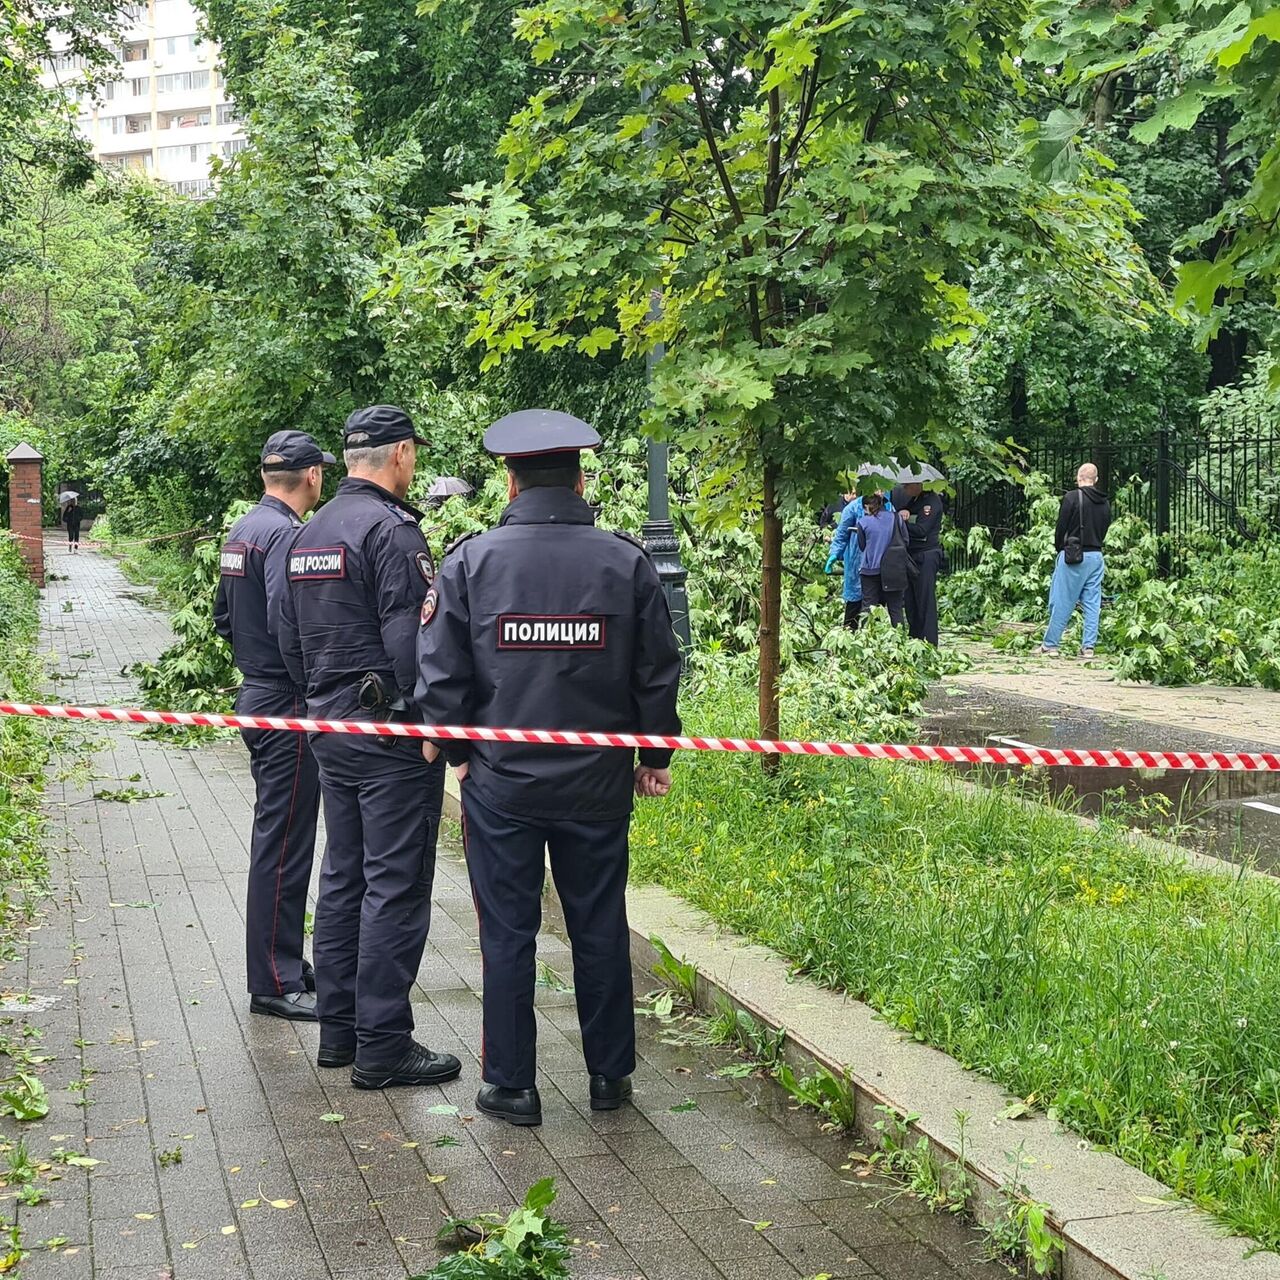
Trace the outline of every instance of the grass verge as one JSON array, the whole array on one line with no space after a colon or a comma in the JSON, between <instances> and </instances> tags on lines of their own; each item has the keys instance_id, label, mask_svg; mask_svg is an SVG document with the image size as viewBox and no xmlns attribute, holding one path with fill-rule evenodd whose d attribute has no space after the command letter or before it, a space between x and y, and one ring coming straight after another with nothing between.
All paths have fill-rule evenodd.
<instances>
[{"instance_id":1,"label":"grass verge","mask_svg":"<svg viewBox=\"0 0 1280 1280\"><path fill-rule=\"evenodd\" d=\"M734 930L775 949L812 977L873 1005L892 1023L1001 1083L1273 1250L1280 1242L1280 885L1263 877L1219 875L1161 861L1106 824L1094 831L1050 806L1029 805L1012 784L975 792L941 771L830 760L793 761L770 779L750 760L704 755L678 761L677 786L666 802L640 806L633 839L634 874L676 892ZM722 690L687 709L692 733L737 731L751 714L750 694Z\"/></svg>"}]
</instances>

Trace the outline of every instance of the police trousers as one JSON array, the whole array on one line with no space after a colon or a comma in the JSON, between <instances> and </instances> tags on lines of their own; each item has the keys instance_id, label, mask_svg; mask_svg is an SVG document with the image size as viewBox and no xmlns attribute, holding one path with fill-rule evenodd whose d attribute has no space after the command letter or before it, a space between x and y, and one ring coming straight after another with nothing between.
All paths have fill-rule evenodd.
<instances>
[{"instance_id":1,"label":"police trousers","mask_svg":"<svg viewBox=\"0 0 1280 1280\"><path fill-rule=\"evenodd\" d=\"M534 1010L536 938L541 924L545 858L547 852L572 948L574 988L587 1072L617 1079L630 1075L635 1067L634 999L625 898L630 818L590 822L516 818L488 806L465 781L462 785L464 843L477 914L484 973L482 1078L493 1085L520 1089L534 1087L536 1074L536 1026Z\"/></svg>"},{"instance_id":2,"label":"police trousers","mask_svg":"<svg viewBox=\"0 0 1280 1280\"><path fill-rule=\"evenodd\" d=\"M913 554L912 558L918 569L917 575L908 582L906 604L910 637L923 640L937 648L939 640L937 592L937 580L943 560L943 553L940 547L932 547Z\"/></svg>"},{"instance_id":3,"label":"police trousers","mask_svg":"<svg viewBox=\"0 0 1280 1280\"><path fill-rule=\"evenodd\" d=\"M241 736L249 752L255 795L246 906L246 949L247 989L251 994L270 996L303 991L303 949L306 900L312 872L320 795L318 769L306 734L289 731L242 729ZM305 698L290 684L248 678L242 686L235 702L236 711L248 715L305 716Z\"/></svg>"},{"instance_id":4,"label":"police trousers","mask_svg":"<svg viewBox=\"0 0 1280 1280\"><path fill-rule=\"evenodd\" d=\"M414 1026L410 1000L427 939L444 781L443 759L429 766L421 754L421 742L405 739L364 739L322 733L313 740L323 793L327 840L316 909L313 948L321 1042L325 1048L355 1048L359 1067L379 1067L393 1064L409 1047Z\"/></svg>"}]
</instances>

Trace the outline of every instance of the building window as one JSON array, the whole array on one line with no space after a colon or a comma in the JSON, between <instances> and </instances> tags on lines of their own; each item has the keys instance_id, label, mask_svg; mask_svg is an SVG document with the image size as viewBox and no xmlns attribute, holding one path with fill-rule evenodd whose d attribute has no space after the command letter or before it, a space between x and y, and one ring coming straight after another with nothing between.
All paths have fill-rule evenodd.
<instances>
[{"instance_id":1,"label":"building window","mask_svg":"<svg viewBox=\"0 0 1280 1280\"><path fill-rule=\"evenodd\" d=\"M199 179L197 180L182 180L173 182L169 185L176 194L189 197L200 198L210 194L213 183L208 179Z\"/></svg>"},{"instance_id":2,"label":"building window","mask_svg":"<svg viewBox=\"0 0 1280 1280\"><path fill-rule=\"evenodd\" d=\"M131 81L132 87L132 96L137 97L147 95L150 89L150 76L144 76Z\"/></svg>"},{"instance_id":3,"label":"building window","mask_svg":"<svg viewBox=\"0 0 1280 1280\"><path fill-rule=\"evenodd\" d=\"M191 52L197 49L201 43L200 38L194 34L181 35L157 38L156 43L156 56L174 56Z\"/></svg>"},{"instance_id":4,"label":"building window","mask_svg":"<svg viewBox=\"0 0 1280 1280\"><path fill-rule=\"evenodd\" d=\"M157 76L157 92L162 94L204 89L208 88L210 83L210 73L206 70L200 70Z\"/></svg>"},{"instance_id":5,"label":"building window","mask_svg":"<svg viewBox=\"0 0 1280 1280\"><path fill-rule=\"evenodd\" d=\"M217 125L223 125L232 124L237 122L239 118L236 114L234 104L220 104L217 108Z\"/></svg>"},{"instance_id":6,"label":"building window","mask_svg":"<svg viewBox=\"0 0 1280 1280\"><path fill-rule=\"evenodd\" d=\"M159 154L162 161L170 163L196 163L207 158L211 155L212 145L208 143L197 143L180 146L168 146L159 148Z\"/></svg>"},{"instance_id":7,"label":"building window","mask_svg":"<svg viewBox=\"0 0 1280 1280\"><path fill-rule=\"evenodd\" d=\"M150 171L152 167L152 157L150 153L144 152L122 155L103 155L101 159L104 165L121 169L135 171Z\"/></svg>"},{"instance_id":8,"label":"building window","mask_svg":"<svg viewBox=\"0 0 1280 1280\"><path fill-rule=\"evenodd\" d=\"M210 124L211 114L208 109L192 109L184 111L175 111L161 115L159 122L159 128L168 130L183 128L193 128Z\"/></svg>"},{"instance_id":9,"label":"building window","mask_svg":"<svg viewBox=\"0 0 1280 1280\"><path fill-rule=\"evenodd\" d=\"M246 150L249 144L246 139L241 138L225 141L221 144L223 155L229 157Z\"/></svg>"},{"instance_id":10,"label":"building window","mask_svg":"<svg viewBox=\"0 0 1280 1280\"><path fill-rule=\"evenodd\" d=\"M148 41L141 41L128 43L123 46L122 57L123 62L128 63L140 62L146 60L149 55L148 50Z\"/></svg>"}]
</instances>

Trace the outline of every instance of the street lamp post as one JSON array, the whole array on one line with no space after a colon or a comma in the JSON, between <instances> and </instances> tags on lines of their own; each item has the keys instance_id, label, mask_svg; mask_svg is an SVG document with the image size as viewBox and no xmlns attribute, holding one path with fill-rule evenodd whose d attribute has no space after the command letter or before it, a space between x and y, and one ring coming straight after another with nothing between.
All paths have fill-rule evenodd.
<instances>
[{"instance_id":1,"label":"street lamp post","mask_svg":"<svg viewBox=\"0 0 1280 1280\"><path fill-rule=\"evenodd\" d=\"M681 561L679 540L670 515L668 476L668 448L667 444L649 440L647 450L648 517L642 528L642 539L655 565L667 600L676 634L682 650L687 654L691 647L691 633L686 585L687 573ZM651 385L655 366L663 358L664 349L660 344L648 356L646 362L646 381ZM651 303L651 314L656 312L660 305L656 293Z\"/></svg>"}]
</instances>

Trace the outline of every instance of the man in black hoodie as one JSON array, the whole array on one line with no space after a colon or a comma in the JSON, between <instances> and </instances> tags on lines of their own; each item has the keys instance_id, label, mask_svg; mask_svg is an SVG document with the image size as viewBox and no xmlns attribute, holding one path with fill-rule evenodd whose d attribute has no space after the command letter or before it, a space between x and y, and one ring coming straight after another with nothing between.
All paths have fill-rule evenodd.
<instances>
[{"instance_id":1,"label":"man in black hoodie","mask_svg":"<svg viewBox=\"0 0 1280 1280\"><path fill-rule=\"evenodd\" d=\"M1062 500L1055 533L1055 547L1058 553L1050 588L1050 621L1039 652L1051 656L1058 654L1063 632L1078 603L1083 607L1084 623L1081 657L1093 658L1097 639L1105 568L1102 547L1111 522L1111 513L1107 495L1097 488L1098 474L1096 466L1086 462L1077 472L1077 489L1067 493Z\"/></svg>"}]
</instances>

